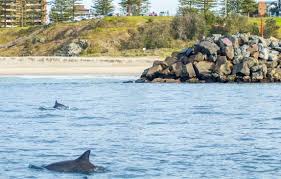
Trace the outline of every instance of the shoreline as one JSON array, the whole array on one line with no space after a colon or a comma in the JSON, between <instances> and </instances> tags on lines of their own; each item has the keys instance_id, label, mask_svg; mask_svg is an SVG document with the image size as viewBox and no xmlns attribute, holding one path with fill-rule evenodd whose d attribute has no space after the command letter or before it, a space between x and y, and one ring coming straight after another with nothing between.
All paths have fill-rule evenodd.
<instances>
[{"instance_id":1,"label":"shoreline","mask_svg":"<svg viewBox=\"0 0 281 179\"><path fill-rule=\"evenodd\" d=\"M152 62L156 60L160 60L160 57L57 57L53 56L47 57L42 56L40 57L0 57L0 76L20 76L24 75L45 76L65 76L88 75L99 75L122 76L130 76L134 75L138 76L142 74L143 70L151 66Z\"/></svg>"}]
</instances>

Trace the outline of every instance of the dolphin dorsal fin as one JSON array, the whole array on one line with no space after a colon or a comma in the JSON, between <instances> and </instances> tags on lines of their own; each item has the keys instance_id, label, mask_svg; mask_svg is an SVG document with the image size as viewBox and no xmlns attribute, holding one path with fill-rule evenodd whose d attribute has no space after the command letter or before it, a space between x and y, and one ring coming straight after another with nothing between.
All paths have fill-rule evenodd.
<instances>
[{"instance_id":1,"label":"dolphin dorsal fin","mask_svg":"<svg viewBox=\"0 0 281 179\"><path fill-rule=\"evenodd\" d=\"M80 157L75 160L79 161L88 161L89 163L89 159L91 151L89 150L85 152L84 152Z\"/></svg>"}]
</instances>

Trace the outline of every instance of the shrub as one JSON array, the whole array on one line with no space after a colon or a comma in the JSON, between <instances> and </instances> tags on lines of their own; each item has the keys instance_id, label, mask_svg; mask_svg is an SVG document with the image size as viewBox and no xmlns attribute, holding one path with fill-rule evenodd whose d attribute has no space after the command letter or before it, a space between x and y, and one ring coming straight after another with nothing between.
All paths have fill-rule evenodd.
<instances>
[{"instance_id":1,"label":"shrub","mask_svg":"<svg viewBox=\"0 0 281 179\"><path fill-rule=\"evenodd\" d=\"M252 23L254 24L250 25L250 33L254 35L260 35L259 29L259 25L256 23Z\"/></svg>"},{"instance_id":2,"label":"shrub","mask_svg":"<svg viewBox=\"0 0 281 179\"><path fill-rule=\"evenodd\" d=\"M171 47L172 40L173 40L171 35L170 32L170 23L168 22L156 22L150 21L148 22L142 26L141 26L136 30L129 30L128 32L130 37L127 41L122 43L122 48L125 49L140 49L145 48L150 49L163 48L167 48Z\"/></svg>"},{"instance_id":3,"label":"shrub","mask_svg":"<svg viewBox=\"0 0 281 179\"><path fill-rule=\"evenodd\" d=\"M185 14L178 16L174 17L174 18L171 25L172 27L172 33L174 37L174 38L182 40L188 40L200 38L206 35L208 28L207 30L206 22L203 16L195 12L185 12Z\"/></svg>"},{"instance_id":4,"label":"shrub","mask_svg":"<svg viewBox=\"0 0 281 179\"><path fill-rule=\"evenodd\" d=\"M275 20L271 18L269 19L267 19L265 23L265 29L264 34L266 38L268 38L272 36L277 37L278 35L279 26L277 24L276 20Z\"/></svg>"},{"instance_id":5,"label":"shrub","mask_svg":"<svg viewBox=\"0 0 281 179\"><path fill-rule=\"evenodd\" d=\"M240 32L240 33L244 33L249 32L250 28L250 25L247 17L236 14L234 14L227 16L224 23L225 23L226 30L228 34L234 34Z\"/></svg>"}]
</instances>

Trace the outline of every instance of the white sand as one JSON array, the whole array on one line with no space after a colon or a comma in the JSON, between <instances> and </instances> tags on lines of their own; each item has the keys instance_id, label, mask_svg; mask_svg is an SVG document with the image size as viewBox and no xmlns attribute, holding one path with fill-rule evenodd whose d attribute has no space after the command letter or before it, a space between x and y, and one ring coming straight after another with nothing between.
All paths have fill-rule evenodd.
<instances>
[{"instance_id":1,"label":"white sand","mask_svg":"<svg viewBox=\"0 0 281 179\"><path fill-rule=\"evenodd\" d=\"M89 58L75 57L0 57L0 75L64 75L140 75L146 68L150 67L155 60L161 60L157 57L141 57L129 58L122 57L118 58L106 57L93 57Z\"/></svg>"}]
</instances>

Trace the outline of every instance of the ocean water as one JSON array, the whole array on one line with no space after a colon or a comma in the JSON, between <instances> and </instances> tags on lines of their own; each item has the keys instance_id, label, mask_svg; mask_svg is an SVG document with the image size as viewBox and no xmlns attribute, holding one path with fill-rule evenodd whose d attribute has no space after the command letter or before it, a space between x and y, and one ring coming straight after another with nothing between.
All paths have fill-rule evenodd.
<instances>
[{"instance_id":1,"label":"ocean water","mask_svg":"<svg viewBox=\"0 0 281 179\"><path fill-rule=\"evenodd\" d=\"M0 79L0 178L92 178L261 178L281 178L281 84L125 84L121 82L137 77L84 77L5 77ZM50 172L46 170L37 170L29 168L30 164L39 166L63 160L74 159L88 149L92 149L91 162L107 169L103 172L88 175ZM56 99L69 106L70 110L40 110L40 107L52 107Z\"/></svg>"}]
</instances>

